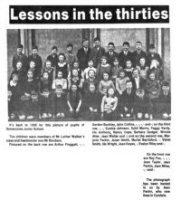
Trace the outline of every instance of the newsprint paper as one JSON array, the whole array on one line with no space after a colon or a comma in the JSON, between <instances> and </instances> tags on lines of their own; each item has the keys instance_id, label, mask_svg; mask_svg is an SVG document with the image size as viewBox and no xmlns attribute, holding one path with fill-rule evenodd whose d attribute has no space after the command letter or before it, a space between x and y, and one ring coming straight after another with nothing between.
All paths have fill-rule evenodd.
<instances>
[{"instance_id":1,"label":"newsprint paper","mask_svg":"<svg viewBox=\"0 0 181 200\"><path fill-rule=\"evenodd\" d=\"M0 153L1 157L0 172L0 200L142 200L162 199L167 200L180 200L180 136L180 82L181 78L180 47L180 6L177 2L141 1L106 1L102 2L48 1L39 2L33 1L15 1L1 2L0 63L1 67L0 90Z\"/></svg>"}]
</instances>

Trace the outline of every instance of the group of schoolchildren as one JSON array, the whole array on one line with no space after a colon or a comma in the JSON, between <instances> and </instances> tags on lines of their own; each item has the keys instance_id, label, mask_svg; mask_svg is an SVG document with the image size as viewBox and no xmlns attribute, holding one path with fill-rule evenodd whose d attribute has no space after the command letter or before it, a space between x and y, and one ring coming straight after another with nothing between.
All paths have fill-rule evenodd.
<instances>
[{"instance_id":1,"label":"group of schoolchildren","mask_svg":"<svg viewBox=\"0 0 181 200\"><path fill-rule=\"evenodd\" d=\"M57 46L53 46L44 64L41 57L38 53L38 46L32 47L32 54L27 57L23 52L23 45L19 44L17 47L17 51L13 58L12 66L13 70L10 77L8 87L8 111L10 120L104 120L117 120L134 119L138 120L149 119L170 119L170 86L169 82L164 81L162 60L160 56L156 51L154 45L150 45L148 54L143 51L141 42L137 41L135 45L135 52L129 50L130 46L129 42L124 42L120 53L116 53L114 42L109 42L107 51L102 47L99 38L94 38L94 48L89 48L89 41L85 39L82 43L82 46L75 55L72 44L67 44L66 53L57 53Z\"/></svg>"}]
</instances>

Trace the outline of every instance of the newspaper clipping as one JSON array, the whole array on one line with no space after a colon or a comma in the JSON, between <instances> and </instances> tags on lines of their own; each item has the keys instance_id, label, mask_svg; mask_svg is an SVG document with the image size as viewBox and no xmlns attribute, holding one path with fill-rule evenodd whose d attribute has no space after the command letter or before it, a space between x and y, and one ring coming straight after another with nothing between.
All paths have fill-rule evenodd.
<instances>
[{"instance_id":1,"label":"newspaper clipping","mask_svg":"<svg viewBox=\"0 0 181 200\"><path fill-rule=\"evenodd\" d=\"M170 49L170 5L60 5L61 1L58 5L27 5L21 4L7 5L7 12L6 27L4 31L5 45L4 54L4 70L5 88L7 96L5 102L6 112L3 117L4 125L3 148L14 154L19 154L17 161L24 159L23 166L14 164L18 167L18 173L26 173L26 167L29 181L21 178L22 182L17 184L13 181L10 187L15 187L14 192L19 186L23 191L22 195L17 193L4 195L2 200L19 199L91 199L124 199L128 200L139 199L157 199L174 200L171 189L172 182L171 155L171 99L172 89ZM28 171L32 169L35 174L34 181ZM31 192L31 186L34 193L26 197L23 194ZM44 174L49 167L53 174ZM13 179L19 177L10 172ZM23 186L23 182L27 184L28 189ZM31 160L27 157L31 154ZM31 165L39 165L37 168ZM40 190L36 190L39 184ZM41 180L37 180L39 175Z\"/></svg>"}]
</instances>

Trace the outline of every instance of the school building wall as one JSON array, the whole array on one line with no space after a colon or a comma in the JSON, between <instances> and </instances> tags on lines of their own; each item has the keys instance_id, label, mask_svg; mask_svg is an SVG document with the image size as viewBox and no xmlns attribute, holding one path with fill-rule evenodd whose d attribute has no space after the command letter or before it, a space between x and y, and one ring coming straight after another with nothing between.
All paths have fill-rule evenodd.
<instances>
[{"instance_id":1,"label":"school building wall","mask_svg":"<svg viewBox=\"0 0 181 200\"><path fill-rule=\"evenodd\" d=\"M8 77L11 72L12 68L12 55L16 52L16 48L17 44L21 42L24 46L24 53L27 55L31 53L31 49L33 45L37 45L39 49L39 53L42 57L44 62L46 58L49 53L50 53L52 45L56 45L58 47L58 51L65 53L67 43L72 42L74 45L74 51L76 52L81 47L83 38L89 39L91 48L93 45L93 38L98 36L100 38L102 46L106 48L109 42L114 42L116 47L116 51L120 52L124 41L130 41L131 50L134 50L136 41L141 41L143 45L143 48L146 52L148 49L148 44L153 43L156 48L158 53L162 56L164 64L164 75L166 80L170 81L170 29L166 28L136 29L129 28L125 29L115 29L32 29L7 29L7 40L8 50L7 54L8 58Z\"/></svg>"}]
</instances>

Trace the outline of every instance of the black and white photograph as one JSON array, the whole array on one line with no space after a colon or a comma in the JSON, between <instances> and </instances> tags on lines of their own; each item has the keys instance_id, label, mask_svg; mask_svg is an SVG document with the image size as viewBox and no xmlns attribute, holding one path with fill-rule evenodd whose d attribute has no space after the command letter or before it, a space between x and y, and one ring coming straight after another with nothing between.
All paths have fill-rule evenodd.
<instances>
[{"instance_id":1,"label":"black and white photograph","mask_svg":"<svg viewBox=\"0 0 181 200\"><path fill-rule=\"evenodd\" d=\"M171 98L170 57L170 28L97 28L95 29L7 29L8 87L8 115L9 121L97 121L102 120L106 121L137 120L171 120Z\"/></svg>"},{"instance_id":2,"label":"black and white photograph","mask_svg":"<svg viewBox=\"0 0 181 200\"><path fill-rule=\"evenodd\" d=\"M1 108L0 135L1 171L0 175L2 184L0 199L5 200L86 200L143 200L152 199L177 200L181 199L180 186L180 107L179 88L181 79L180 56L180 8L176 2L154 0L148 3L142 0L136 1L97 1L86 2L81 0L61 2L56 0L43 2L18 0L18 1L3 1L1 8L1 35L0 39L1 49L1 97L0 102Z\"/></svg>"}]
</instances>

